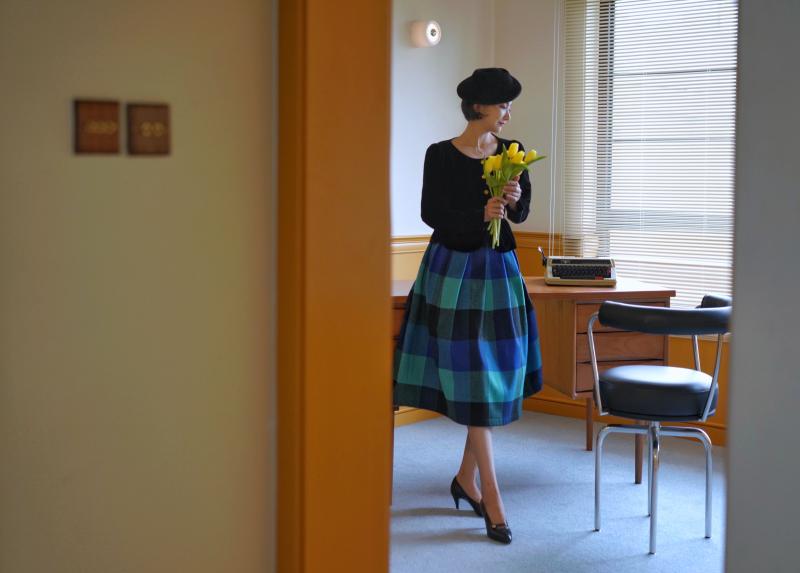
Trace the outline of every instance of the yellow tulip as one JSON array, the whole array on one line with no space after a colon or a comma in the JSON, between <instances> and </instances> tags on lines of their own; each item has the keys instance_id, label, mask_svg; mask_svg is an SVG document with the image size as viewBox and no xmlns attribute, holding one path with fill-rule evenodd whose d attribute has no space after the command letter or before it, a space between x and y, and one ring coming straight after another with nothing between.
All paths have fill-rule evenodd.
<instances>
[{"instance_id":1,"label":"yellow tulip","mask_svg":"<svg viewBox=\"0 0 800 573\"><path fill-rule=\"evenodd\" d=\"M527 153L524 158L524 163L528 163L532 161L537 158L537 154L536 150L530 149Z\"/></svg>"},{"instance_id":2,"label":"yellow tulip","mask_svg":"<svg viewBox=\"0 0 800 573\"><path fill-rule=\"evenodd\" d=\"M512 157L516 155L519 149L519 145L517 142L513 142L509 145L508 150L508 157Z\"/></svg>"},{"instance_id":3,"label":"yellow tulip","mask_svg":"<svg viewBox=\"0 0 800 573\"><path fill-rule=\"evenodd\" d=\"M511 158L511 162L515 164L521 164L524 162L525 154L523 151L517 151Z\"/></svg>"},{"instance_id":4,"label":"yellow tulip","mask_svg":"<svg viewBox=\"0 0 800 573\"><path fill-rule=\"evenodd\" d=\"M484 172L485 176L488 176L495 168L494 156L488 156L484 161Z\"/></svg>"}]
</instances>

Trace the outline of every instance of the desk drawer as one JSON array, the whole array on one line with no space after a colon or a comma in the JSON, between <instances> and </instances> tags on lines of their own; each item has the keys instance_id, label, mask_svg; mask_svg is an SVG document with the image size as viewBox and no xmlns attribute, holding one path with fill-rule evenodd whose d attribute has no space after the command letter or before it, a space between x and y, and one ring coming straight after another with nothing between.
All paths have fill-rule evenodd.
<instances>
[{"instance_id":1,"label":"desk drawer","mask_svg":"<svg viewBox=\"0 0 800 573\"><path fill-rule=\"evenodd\" d=\"M576 366L576 393L592 391L594 386L594 381L592 372L591 363L578 363ZM612 367L641 364L642 365L662 365L664 360L644 360L640 361L617 361L598 363L598 371L602 372Z\"/></svg>"},{"instance_id":2,"label":"desk drawer","mask_svg":"<svg viewBox=\"0 0 800 573\"><path fill-rule=\"evenodd\" d=\"M665 337L660 335L653 335L631 332L617 332L597 332L594 337L598 360L599 361L664 359L665 353ZM588 335L579 333L576 337L576 362L590 362L590 357L588 342Z\"/></svg>"},{"instance_id":3,"label":"desk drawer","mask_svg":"<svg viewBox=\"0 0 800 573\"><path fill-rule=\"evenodd\" d=\"M576 323L575 328L576 333L586 333L589 319L592 314L599 311L600 304L585 303L576 305ZM642 305L664 307L665 301L616 301ZM596 322L594 332L613 332L618 330L601 324L600 322Z\"/></svg>"},{"instance_id":4,"label":"desk drawer","mask_svg":"<svg viewBox=\"0 0 800 573\"><path fill-rule=\"evenodd\" d=\"M395 339L399 336L400 331L402 327L402 323L405 311L403 307L398 308L396 306L392 311L392 338Z\"/></svg>"}]
</instances>

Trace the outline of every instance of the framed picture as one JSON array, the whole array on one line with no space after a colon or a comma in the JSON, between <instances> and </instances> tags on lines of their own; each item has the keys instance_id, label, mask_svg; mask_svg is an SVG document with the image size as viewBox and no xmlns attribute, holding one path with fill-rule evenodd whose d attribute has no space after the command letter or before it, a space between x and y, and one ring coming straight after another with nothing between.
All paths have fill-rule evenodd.
<instances>
[{"instance_id":1,"label":"framed picture","mask_svg":"<svg viewBox=\"0 0 800 573\"><path fill-rule=\"evenodd\" d=\"M168 155L170 151L170 129L169 106L164 104L132 103L127 105L127 132L128 154L133 155Z\"/></svg>"},{"instance_id":2,"label":"framed picture","mask_svg":"<svg viewBox=\"0 0 800 573\"><path fill-rule=\"evenodd\" d=\"M119 154L119 134L120 130L119 113L119 102L110 100L74 100L73 105L74 127L74 153L79 154Z\"/></svg>"}]
</instances>

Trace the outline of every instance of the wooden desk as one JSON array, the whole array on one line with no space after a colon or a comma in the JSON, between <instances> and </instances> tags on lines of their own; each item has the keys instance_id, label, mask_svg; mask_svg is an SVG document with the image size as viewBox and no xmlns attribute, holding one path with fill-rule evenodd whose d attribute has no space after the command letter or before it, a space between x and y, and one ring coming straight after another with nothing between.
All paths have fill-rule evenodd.
<instances>
[{"instance_id":1,"label":"wooden desk","mask_svg":"<svg viewBox=\"0 0 800 573\"><path fill-rule=\"evenodd\" d=\"M393 321L392 338L394 341L398 337L401 326L407 297L414 283L414 280L392 280L392 297Z\"/></svg>"},{"instance_id":2,"label":"wooden desk","mask_svg":"<svg viewBox=\"0 0 800 573\"><path fill-rule=\"evenodd\" d=\"M599 307L602 302L609 300L656 306L669 306L675 291L624 278L619 278L616 287L587 287L547 286L542 277L525 277L526 286L536 309L543 363L543 379L545 384L573 398L586 400L586 449L591 451L593 439L593 382L586 331L589 318ZM596 324L595 341L600 370L624 364L666 364L668 360L668 337L621 331ZM405 300L414 281L397 279L393 284L393 339L397 336L402 322ZM641 483L642 439L637 436L635 471L636 482Z\"/></svg>"},{"instance_id":3,"label":"wooden desk","mask_svg":"<svg viewBox=\"0 0 800 573\"><path fill-rule=\"evenodd\" d=\"M543 364L543 379L545 384L574 399L585 399L586 450L591 451L593 446L593 412L594 408L593 389L594 383L588 345L587 327L589 318L605 300L668 307L675 290L658 287L630 279L619 278L616 287L574 287L545 285L543 277L526 277L525 282L536 310ZM666 364L668 360L668 337L621 331L595 323L595 343L600 371L616 366L628 364ZM635 450L635 481L640 484L643 441L638 435Z\"/></svg>"}]
</instances>

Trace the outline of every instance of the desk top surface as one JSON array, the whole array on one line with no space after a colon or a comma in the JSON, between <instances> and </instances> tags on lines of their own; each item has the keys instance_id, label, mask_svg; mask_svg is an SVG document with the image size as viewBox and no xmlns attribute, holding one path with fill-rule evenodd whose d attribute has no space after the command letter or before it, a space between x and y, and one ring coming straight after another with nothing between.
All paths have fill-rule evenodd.
<instances>
[{"instance_id":1,"label":"desk top surface","mask_svg":"<svg viewBox=\"0 0 800 573\"><path fill-rule=\"evenodd\" d=\"M677 292L673 289L669 289L632 279L618 277L616 286L612 287L554 286L546 285L543 277L533 277L529 276L524 278L529 293L532 299L547 300L565 300L588 301L603 299L640 299L673 297ZM392 280L392 295L393 301L402 303L406 298L414 280Z\"/></svg>"}]
</instances>

